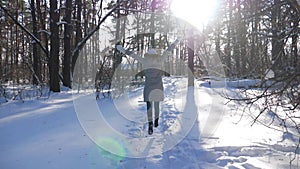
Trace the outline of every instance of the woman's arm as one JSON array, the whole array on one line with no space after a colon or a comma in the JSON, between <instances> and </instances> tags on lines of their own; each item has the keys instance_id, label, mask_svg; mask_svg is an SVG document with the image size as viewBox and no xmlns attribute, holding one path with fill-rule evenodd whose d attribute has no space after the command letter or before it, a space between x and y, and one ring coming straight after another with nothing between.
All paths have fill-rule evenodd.
<instances>
[{"instance_id":1,"label":"woman's arm","mask_svg":"<svg viewBox=\"0 0 300 169\"><path fill-rule=\"evenodd\" d=\"M133 58L139 61L139 62L143 62L145 60L143 58L129 50L127 50L120 45L117 45L117 50L124 54Z\"/></svg>"},{"instance_id":2,"label":"woman's arm","mask_svg":"<svg viewBox=\"0 0 300 169\"><path fill-rule=\"evenodd\" d=\"M181 40L181 38L179 38L175 40L168 48L169 49L167 49L163 52L162 59L165 60L169 54L176 46Z\"/></svg>"}]
</instances>

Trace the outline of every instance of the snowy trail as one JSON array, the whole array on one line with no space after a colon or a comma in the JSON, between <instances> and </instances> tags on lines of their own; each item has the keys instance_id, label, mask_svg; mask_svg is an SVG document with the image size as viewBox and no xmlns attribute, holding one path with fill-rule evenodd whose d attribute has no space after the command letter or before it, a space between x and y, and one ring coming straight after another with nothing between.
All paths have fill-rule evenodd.
<instances>
[{"instance_id":1,"label":"snowy trail","mask_svg":"<svg viewBox=\"0 0 300 169\"><path fill-rule=\"evenodd\" d=\"M65 168L72 169L80 169L84 168L93 169L136 169L154 168L161 169L177 169L188 168L192 169L203 168L238 168L242 169L263 168L289 168L289 161L295 149L293 137L285 136L278 132L256 125L249 127L249 119L245 118L237 124L233 123L239 118L227 108L210 105L223 101L209 88L196 86L193 91L195 98L190 98L188 93L182 103L177 94L191 91L184 91L177 78L164 79L166 99L163 103L160 123L159 127L155 129L154 133L157 137L162 134L172 133L176 134L175 130L182 130L180 120L190 116L182 116L184 111L197 111L198 117L191 130L182 140L168 151L164 151L168 145L161 140L152 140L157 142L152 150L153 155L146 158L133 158L116 156L100 148L89 138L79 122L75 111L71 92L65 92L58 94L52 94L49 99L43 100L26 101L22 103L18 101L11 102L0 105L0 169L37 169L41 168L48 169L60 169ZM144 123L146 120L145 105L142 101L142 87L133 92L129 93L131 99L130 108L137 111L120 112L122 116L115 116L118 111L110 108L114 103L109 99L102 99L96 103L103 109L110 112L103 116L114 128L124 135L132 137L140 137L150 139L155 136L147 137L147 127ZM299 157L291 168L298 169L297 160L300 165ZM136 147L145 146L143 142L137 143ZM139 123L127 120L131 118ZM184 106L186 102L190 106ZM215 121L215 125L209 125ZM219 114L224 110L223 114Z\"/></svg>"},{"instance_id":2,"label":"snowy trail","mask_svg":"<svg viewBox=\"0 0 300 169\"><path fill-rule=\"evenodd\" d=\"M205 135L209 138L212 133L201 129L203 128L207 130L205 127L210 127L205 123L209 123L213 120L216 120L223 113L220 107L218 112L215 108L211 108L212 100L209 95L213 92L202 89L196 87L195 90L188 91L186 101L184 102L189 103L185 108L184 112L187 113L193 111L197 112L197 118L191 130L182 141L169 151L160 154L153 157L149 157L146 159L132 159L128 158L123 161L124 168L144 168L140 166L144 166L146 168L167 168L184 169L189 168L193 169L204 168L220 168L216 165L217 159L221 156L213 152L214 151L205 150L202 146L202 132L207 132L203 135ZM171 94L169 97L171 104L167 101L164 102L163 111L166 106L168 111L162 113L162 128L167 128L173 125L173 120L181 113L177 111L183 108L178 106L177 102L173 100L177 97ZM166 84L172 84L165 86L167 93L171 92L173 93L178 91L180 85L176 85L173 81ZM208 115L210 111L216 111L209 114L212 116L210 120L208 120ZM208 128L214 130L215 125L209 125L214 128ZM163 133L163 130L159 131Z\"/></svg>"}]
</instances>

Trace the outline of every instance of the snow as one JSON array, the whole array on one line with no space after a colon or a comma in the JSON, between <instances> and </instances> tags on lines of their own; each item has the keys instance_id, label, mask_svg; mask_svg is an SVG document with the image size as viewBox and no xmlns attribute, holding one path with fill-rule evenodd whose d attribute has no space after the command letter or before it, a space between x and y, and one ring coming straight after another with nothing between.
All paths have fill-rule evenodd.
<instances>
[{"instance_id":1,"label":"snow","mask_svg":"<svg viewBox=\"0 0 300 169\"><path fill-rule=\"evenodd\" d=\"M179 169L186 168L241 168L251 169L256 168L290 168L290 160L294 157L297 139L294 135L270 129L258 124L251 126L251 117L246 112L241 119L242 112L236 109L237 105L232 103L225 106L223 98L217 94L214 88L209 85L204 85L206 81L196 81L195 87L186 88L186 78L174 77L165 77L164 81L165 91L165 101L161 103L161 113L159 127L155 129L152 136L147 135L145 104L142 100L142 87L128 90L125 96L117 99L104 98L97 101L93 92L76 93L66 90L60 93L51 93L50 98L20 101L16 100L7 102L0 105L0 168L24 169L29 168L59 169L64 168L72 169L91 168L103 169L152 168L160 169L171 168ZM298 169L300 160L298 156L292 163L291 168ZM249 80L242 83L254 83ZM177 139L172 142L169 138ZM229 92L235 92L234 88Z\"/></svg>"}]
</instances>

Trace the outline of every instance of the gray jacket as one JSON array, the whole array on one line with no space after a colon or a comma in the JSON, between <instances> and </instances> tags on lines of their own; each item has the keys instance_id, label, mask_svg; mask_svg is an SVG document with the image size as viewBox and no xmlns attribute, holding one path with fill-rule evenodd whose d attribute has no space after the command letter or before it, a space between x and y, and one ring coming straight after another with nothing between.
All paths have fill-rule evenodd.
<instances>
[{"instance_id":1,"label":"gray jacket","mask_svg":"<svg viewBox=\"0 0 300 169\"><path fill-rule=\"evenodd\" d=\"M162 76L164 75L164 71L157 69L153 68L149 68L149 69L144 70L145 75L146 79L145 77L144 95L144 101L163 101L164 99L164 91L163 87Z\"/></svg>"}]
</instances>

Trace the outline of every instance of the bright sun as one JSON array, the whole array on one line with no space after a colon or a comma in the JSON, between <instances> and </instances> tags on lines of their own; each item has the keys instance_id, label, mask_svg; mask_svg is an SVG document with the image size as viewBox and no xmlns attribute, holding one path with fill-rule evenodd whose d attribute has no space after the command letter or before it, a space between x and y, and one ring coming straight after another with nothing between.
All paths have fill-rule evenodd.
<instances>
[{"instance_id":1,"label":"bright sun","mask_svg":"<svg viewBox=\"0 0 300 169\"><path fill-rule=\"evenodd\" d=\"M207 24L208 21L213 17L216 12L217 8L218 0L173 0L171 5L171 9L175 16L185 20L195 26L199 29L203 27L203 25Z\"/></svg>"}]
</instances>

